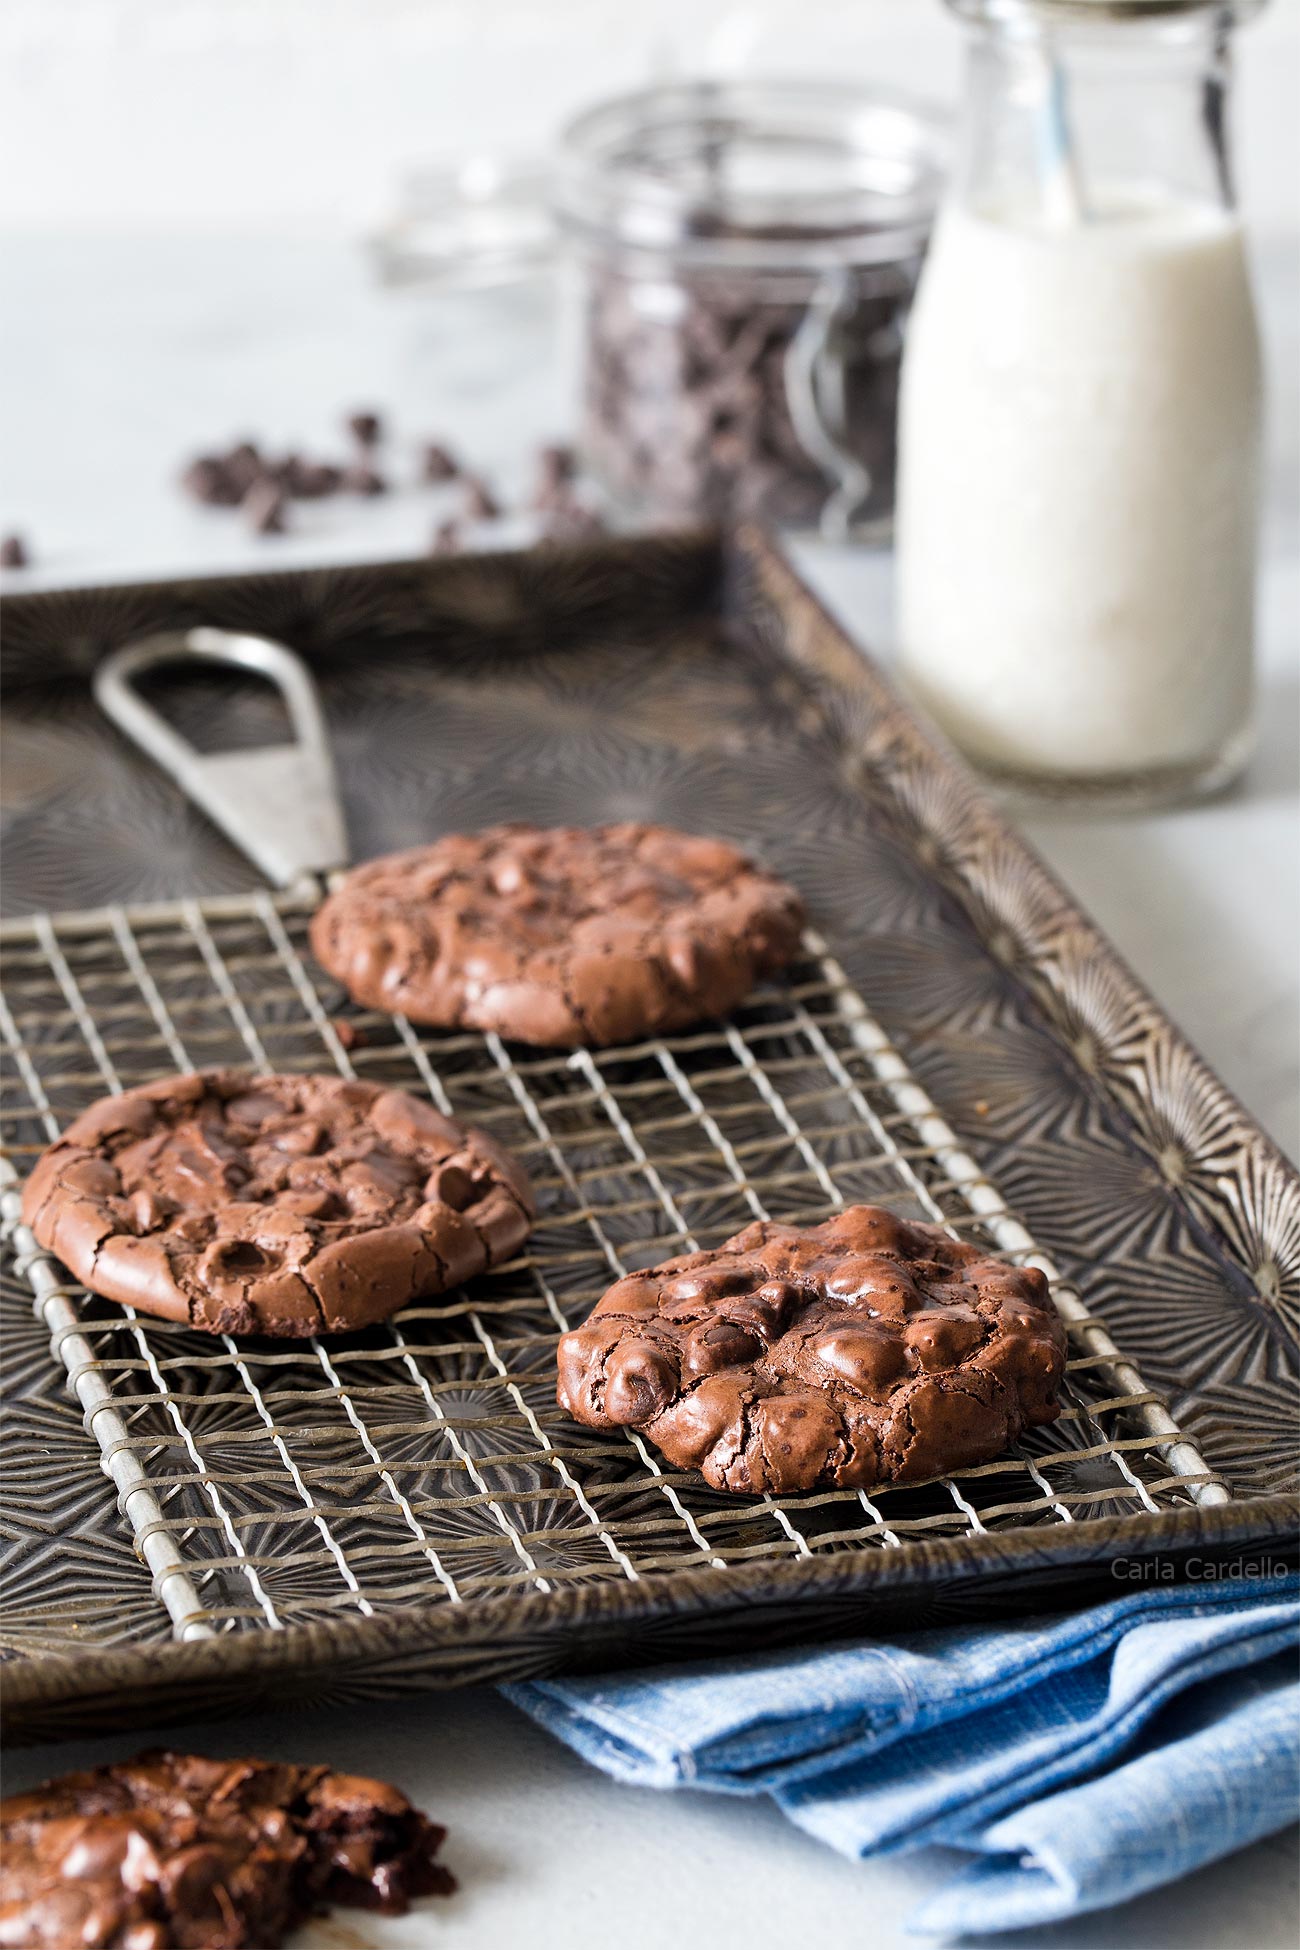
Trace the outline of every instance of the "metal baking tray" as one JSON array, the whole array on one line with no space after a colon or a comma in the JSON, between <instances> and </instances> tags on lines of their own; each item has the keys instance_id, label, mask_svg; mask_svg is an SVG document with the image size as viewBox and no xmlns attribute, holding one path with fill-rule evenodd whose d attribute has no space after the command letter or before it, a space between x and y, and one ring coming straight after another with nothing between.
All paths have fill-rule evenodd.
<instances>
[{"instance_id":1,"label":"metal baking tray","mask_svg":"<svg viewBox=\"0 0 1300 1950\"><path fill-rule=\"evenodd\" d=\"M1234 1561L1281 1562L1294 1552L1300 1181L972 782L759 536L648 538L523 554L35 595L4 604L6 879L3 1138L17 1176L60 1126L103 1091L199 1064L342 1070L420 1091L516 1148L535 1176L541 1217L526 1252L488 1277L361 1335L298 1347L200 1336L90 1298L16 1226L3 1292L5 1725L18 1738L635 1661L1078 1601L1138 1577L1206 1576ZM570 1055L425 1029L354 1007L313 962L305 938L316 886L277 895L95 711L89 679L106 654L139 635L202 623L269 635L305 655L318 679L357 857L509 816L578 824L644 815L736 838L798 884L814 915L802 962L725 1021L627 1049ZM729 1498L668 1467L641 1438L578 1429L554 1405L554 1341L622 1270L723 1238L758 1214L813 1219L861 1198L889 1203L1044 1266L1071 1327L1065 1414L1004 1458L942 1481L875 1492ZM157 697L186 736L211 750L265 743L277 733L273 695L251 678L158 679Z\"/></svg>"}]
</instances>

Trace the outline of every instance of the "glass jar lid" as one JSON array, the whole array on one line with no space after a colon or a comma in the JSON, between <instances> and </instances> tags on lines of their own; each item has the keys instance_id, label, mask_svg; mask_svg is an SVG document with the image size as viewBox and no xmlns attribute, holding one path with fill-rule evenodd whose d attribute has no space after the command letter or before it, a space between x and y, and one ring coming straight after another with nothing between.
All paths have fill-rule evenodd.
<instances>
[{"instance_id":1,"label":"glass jar lid","mask_svg":"<svg viewBox=\"0 0 1300 1950\"><path fill-rule=\"evenodd\" d=\"M1048 22L1053 19L1103 23L1129 21L1158 26L1176 16L1213 14L1221 25L1242 25L1262 9L1267 0L947 0L951 8L960 15L993 25L1012 24L1036 13Z\"/></svg>"},{"instance_id":2,"label":"glass jar lid","mask_svg":"<svg viewBox=\"0 0 1300 1950\"><path fill-rule=\"evenodd\" d=\"M557 215L567 231L592 240L723 263L799 269L888 260L924 239L948 169L947 120L935 110L895 94L827 81L755 80L666 84L614 99L585 112L568 125L562 140L556 190Z\"/></svg>"},{"instance_id":3,"label":"glass jar lid","mask_svg":"<svg viewBox=\"0 0 1300 1950\"><path fill-rule=\"evenodd\" d=\"M458 164L431 165L407 173L399 185L396 207L368 239L372 258L382 283L476 290L512 284L549 267L555 249L550 164L539 160L510 160L487 155L471 157Z\"/></svg>"}]
</instances>

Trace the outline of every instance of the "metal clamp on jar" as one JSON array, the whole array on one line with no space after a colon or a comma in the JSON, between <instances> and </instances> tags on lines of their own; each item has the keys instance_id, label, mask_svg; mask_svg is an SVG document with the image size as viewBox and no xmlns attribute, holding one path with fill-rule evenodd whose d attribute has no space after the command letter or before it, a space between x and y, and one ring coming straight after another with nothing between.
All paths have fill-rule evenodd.
<instances>
[{"instance_id":1,"label":"metal clamp on jar","mask_svg":"<svg viewBox=\"0 0 1300 1950\"><path fill-rule=\"evenodd\" d=\"M736 82L662 86L607 103L579 116L563 138L557 199L558 217L576 252L580 276L581 442L585 463L627 513L665 519L754 517L877 538L888 533L893 508L896 404L903 331L946 165L945 126L933 113L892 97L832 83Z\"/></svg>"}]
</instances>

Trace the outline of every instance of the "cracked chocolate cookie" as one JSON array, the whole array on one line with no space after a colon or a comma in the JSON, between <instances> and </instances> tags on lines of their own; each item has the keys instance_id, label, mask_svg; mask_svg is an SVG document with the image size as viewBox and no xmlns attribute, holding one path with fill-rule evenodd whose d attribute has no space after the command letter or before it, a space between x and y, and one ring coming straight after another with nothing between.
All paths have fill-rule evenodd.
<instances>
[{"instance_id":1,"label":"cracked chocolate cookie","mask_svg":"<svg viewBox=\"0 0 1300 1950\"><path fill-rule=\"evenodd\" d=\"M390 1315L415 1298L445 1291L509 1257L528 1236L533 1212L529 1182L519 1165L481 1132L460 1126L404 1092L336 1077L271 1076L215 1071L166 1078L90 1106L41 1157L24 1189L23 1215L41 1244L59 1256L79 1280L103 1297L208 1331L294 1337L350 1331Z\"/></svg>"},{"instance_id":2,"label":"cracked chocolate cookie","mask_svg":"<svg viewBox=\"0 0 1300 1950\"><path fill-rule=\"evenodd\" d=\"M625 1424L642 1429L675 1467L699 1469L714 1488L739 1492L858 1489L937 1476L996 1457L1028 1426L1055 1420L1065 1361L1065 1332L1040 1271L1005 1264L929 1225L904 1221L882 1208L855 1205L807 1231L771 1222L754 1223L716 1250L683 1256L615 1283L582 1326L559 1341L558 1401L576 1420L601 1430Z\"/></svg>"},{"instance_id":3,"label":"cracked chocolate cookie","mask_svg":"<svg viewBox=\"0 0 1300 1950\"><path fill-rule=\"evenodd\" d=\"M401 1914L416 1895L452 1893L455 1880L435 1858L446 1831L426 1819L393 1786L316 1766L208 1759L159 1750L128 1762L73 1774L0 1803L0 1944L70 1950L274 1950L287 1931L316 1911L335 1903Z\"/></svg>"},{"instance_id":4,"label":"cracked chocolate cookie","mask_svg":"<svg viewBox=\"0 0 1300 1950\"><path fill-rule=\"evenodd\" d=\"M610 1046L677 1029L733 1009L759 977L783 967L797 952L804 915L798 894L724 842L642 823L589 829L500 826L369 862L351 871L314 916L311 941L317 957L358 1002L442 1027L465 1026L545 1047Z\"/></svg>"}]
</instances>

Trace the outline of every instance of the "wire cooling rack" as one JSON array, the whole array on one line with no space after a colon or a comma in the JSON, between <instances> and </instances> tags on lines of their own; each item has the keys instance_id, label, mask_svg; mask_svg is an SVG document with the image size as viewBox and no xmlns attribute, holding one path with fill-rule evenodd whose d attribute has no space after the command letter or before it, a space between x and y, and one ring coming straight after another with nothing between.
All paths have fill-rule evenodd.
<instances>
[{"instance_id":1,"label":"wire cooling rack","mask_svg":"<svg viewBox=\"0 0 1300 1950\"><path fill-rule=\"evenodd\" d=\"M438 1034L353 1006L321 976L305 943L311 897L257 895L6 924L4 1139L13 1165L3 1204L22 1268L176 1636L193 1640L437 1604L464 1608L501 1595L779 1558L907 1549L920 1541L1227 1501L1228 1491L970 1158L817 936L785 980L760 989L730 1021L608 1052L540 1053L490 1035ZM1063 1415L1001 1459L934 1482L875 1491L730 1498L665 1465L639 1433L602 1434L573 1425L554 1403L554 1343L621 1273L721 1240L758 1216L814 1222L853 1201L883 1202L1044 1269L1070 1331ZM441 1110L483 1126L527 1163L538 1195L539 1220L526 1252L485 1278L356 1337L291 1346L203 1335L94 1300L19 1225L16 1183L48 1140L95 1097L175 1070L231 1064L290 1072L332 1068L427 1095Z\"/></svg>"}]
</instances>

